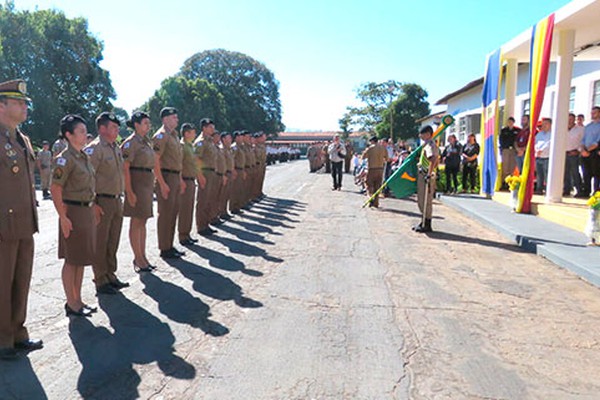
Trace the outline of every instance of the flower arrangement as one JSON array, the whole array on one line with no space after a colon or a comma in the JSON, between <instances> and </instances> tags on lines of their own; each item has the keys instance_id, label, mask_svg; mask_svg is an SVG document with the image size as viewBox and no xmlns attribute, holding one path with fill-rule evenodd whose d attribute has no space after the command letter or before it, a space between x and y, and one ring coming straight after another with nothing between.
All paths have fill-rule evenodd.
<instances>
[{"instance_id":1,"label":"flower arrangement","mask_svg":"<svg viewBox=\"0 0 600 400\"><path fill-rule=\"evenodd\" d=\"M596 210L600 210L600 191L598 191L595 193L588 199L587 204L590 208Z\"/></svg>"},{"instance_id":2,"label":"flower arrangement","mask_svg":"<svg viewBox=\"0 0 600 400\"><path fill-rule=\"evenodd\" d=\"M516 177L515 175L510 175L505 178L505 182L508 184L509 188L510 191L514 191L518 189L521 182L521 178L517 173Z\"/></svg>"}]
</instances>

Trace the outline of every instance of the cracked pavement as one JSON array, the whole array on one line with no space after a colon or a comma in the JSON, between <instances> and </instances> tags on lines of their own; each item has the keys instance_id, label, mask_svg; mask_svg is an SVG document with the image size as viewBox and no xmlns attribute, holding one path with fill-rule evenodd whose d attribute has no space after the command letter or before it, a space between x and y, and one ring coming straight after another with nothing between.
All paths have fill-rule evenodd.
<instances>
[{"instance_id":1,"label":"cracked pavement","mask_svg":"<svg viewBox=\"0 0 600 400\"><path fill-rule=\"evenodd\" d=\"M420 218L414 200L381 200L381 210L362 209L364 197L357 194L350 175L345 175L342 192L331 192L329 175L309 174L306 160L269 167L266 188L269 198L218 229L218 234L189 249L183 260L167 263L157 257L155 219L149 220L149 256L159 267L155 274L140 276L133 272L125 222L120 250L120 276L133 284L120 295L95 298L89 267L84 284L84 299L101 307L92 319L70 320L64 317L60 264L56 257L57 220L49 202L41 202L40 219L44 231L36 236L36 252L28 321L31 336L44 338L45 348L15 362L0 362L0 399L351 399L597 399L600 392L600 291L572 274L539 257L522 251L485 227L440 204L434 203L434 233L424 237L409 229Z\"/></svg>"}]
</instances>

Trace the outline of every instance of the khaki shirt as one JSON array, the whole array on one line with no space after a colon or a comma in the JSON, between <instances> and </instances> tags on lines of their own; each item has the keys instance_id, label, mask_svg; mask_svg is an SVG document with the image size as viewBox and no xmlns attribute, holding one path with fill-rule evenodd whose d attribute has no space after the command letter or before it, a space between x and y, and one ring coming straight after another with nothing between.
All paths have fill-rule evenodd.
<instances>
[{"instance_id":1,"label":"khaki shirt","mask_svg":"<svg viewBox=\"0 0 600 400\"><path fill-rule=\"evenodd\" d=\"M53 144L51 149L53 154L56 156L68 147L68 143L66 139L64 139L58 138Z\"/></svg>"},{"instance_id":2,"label":"khaki shirt","mask_svg":"<svg viewBox=\"0 0 600 400\"><path fill-rule=\"evenodd\" d=\"M256 161L254 152L251 145L245 144L244 149L246 157L246 168L250 168L255 166L256 165Z\"/></svg>"},{"instance_id":3,"label":"khaki shirt","mask_svg":"<svg viewBox=\"0 0 600 400\"><path fill-rule=\"evenodd\" d=\"M223 154L225 155L226 167L226 172L232 172L235 167L235 163L234 159L233 150L229 148L222 147Z\"/></svg>"},{"instance_id":4,"label":"khaki shirt","mask_svg":"<svg viewBox=\"0 0 600 400\"><path fill-rule=\"evenodd\" d=\"M183 156L183 161L182 176L186 178L196 178L198 171L198 166L194 152L194 147L192 143L187 143L182 139L181 143Z\"/></svg>"},{"instance_id":5,"label":"khaki shirt","mask_svg":"<svg viewBox=\"0 0 600 400\"><path fill-rule=\"evenodd\" d=\"M422 158L419 158L418 166L425 170L429 170L429 164L434 163L433 168L437 167L437 162L439 158L439 149L434 140L430 139L423 144L422 152L420 157L424 157L428 160L425 162L423 162Z\"/></svg>"},{"instance_id":6,"label":"khaki shirt","mask_svg":"<svg viewBox=\"0 0 600 400\"><path fill-rule=\"evenodd\" d=\"M53 160L53 167L52 184L57 184L63 188L62 196L64 200L68 200L84 202L92 202L95 198L95 172L91 161L84 151L79 152L69 146L64 150Z\"/></svg>"},{"instance_id":7,"label":"khaki shirt","mask_svg":"<svg viewBox=\"0 0 600 400\"><path fill-rule=\"evenodd\" d=\"M97 194L119 195L123 194L124 190L123 161L121 150L116 143L111 144L102 137L98 136L89 144L83 150L89 157L96 174L95 177L96 182L95 189Z\"/></svg>"},{"instance_id":8,"label":"khaki shirt","mask_svg":"<svg viewBox=\"0 0 600 400\"><path fill-rule=\"evenodd\" d=\"M167 169L180 172L182 168L183 155L178 136L176 131L169 133L166 132L163 125L153 136L153 148L156 154L159 154L161 169Z\"/></svg>"},{"instance_id":9,"label":"khaki shirt","mask_svg":"<svg viewBox=\"0 0 600 400\"><path fill-rule=\"evenodd\" d=\"M52 159L52 152L49 150L45 151L41 149L38 153L37 158L40 164L40 169L47 169L51 167Z\"/></svg>"},{"instance_id":10,"label":"khaki shirt","mask_svg":"<svg viewBox=\"0 0 600 400\"><path fill-rule=\"evenodd\" d=\"M258 145L256 145L252 147L255 159L255 165L260 165L261 163L261 157L262 159L261 151Z\"/></svg>"},{"instance_id":11,"label":"khaki shirt","mask_svg":"<svg viewBox=\"0 0 600 400\"><path fill-rule=\"evenodd\" d=\"M375 168L383 168L385 164L388 159L387 151L385 147L378 144L372 144L364 151L362 157L368 160L368 167L372 169Z\"/></svg>"},{"instance_id":12,"label":"khaki shirt","mask_svg":"<svg viewBox=\"0 0 600 400\"><path fill-rule=\"evenodd\" d=\"M0 198L0 240L14 240L31 238L34 233L38 231L37 209L35 203L34 174L34 152L28 137L18 130L11 132L5 127L0 125L0 180L3 192ZM1 257L9 257L4 253Z\"/></svg>"},{"instance_id":13,"label":"khaki shirt","mask_svg":"<svg viewBox=\"0 0 600 400\"><path fill-rule=\"evenodd\" d=\"M239 170L240 170L244 169L246 165L245 156L242 146L235 143L232 147L233 156L234 160L234 167Z\"/></svg>"},{"instance_id":14,"label":"khaki shirt","mask_svg":"<svg viewBox=\"0 0 600 400\"><path fill-rule=\"evenodd\" d=\"M217 167L217 149L213 141L212 137L207 136L205 137L203 133L195 140L194 144L195 154L199 161L199 168L207 168L215 170Z\"/></svg>"},{"instance_id":15,"label":"khaki shirt","mask_svg":"<svg viewBox=\"0 0 600 400\"><path fill-rule=\"evenodd\" d=\"M259 148L259 153L260 157L259 160L262 166L266 165L267 155L266 149L266 145L262 143L258 144L257 143L257 147Z\"/></svg>"},{"instance_id":16,"label":"khaki shirt","mask_svg":"<svg viewBox=\"0 0 600 400\"><path fill-rule=\"evenodd\" d=\"M153 169L155 163L153 146L151 141L147 136L143 136L133 133L121 144L121 149L123 160L129 162L131 167Z\"/></svg>"},{"instance_id":17,"label":"khaki shirt","mask_svg":"<svg viewBox=\"0 0 600 400\"><path fill-rule=\"evenodd\" d=\"M219 174L223 174L225 173L227 168L226 165L226 157L223 149L215 146L217 150L217 161L215 171Z\"/></svg>"}]
</instances>

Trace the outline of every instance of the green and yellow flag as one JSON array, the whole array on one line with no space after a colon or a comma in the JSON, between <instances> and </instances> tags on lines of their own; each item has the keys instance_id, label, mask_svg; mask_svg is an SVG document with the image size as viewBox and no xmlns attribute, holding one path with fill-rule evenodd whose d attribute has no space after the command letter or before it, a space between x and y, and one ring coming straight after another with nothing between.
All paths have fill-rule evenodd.
<instances>
[{"instance_id":1,"label":"green and yellow flag","mask_svg":"<svg viewBox=\"0 0 600 400\"><path fill-rule=\"evenodd\" d=\"M402 164L383 184L363 206L367 205L380 194L383 189L388 186L396 198L405 198L417 192L417 177L418 169L417 165L423 146L421 145L406 158ZM432 138L435 139L449 127L454 122L454 118L450 115L445 115L442 119L441 124L433 134Z\"/></svg>"}]
</instances>

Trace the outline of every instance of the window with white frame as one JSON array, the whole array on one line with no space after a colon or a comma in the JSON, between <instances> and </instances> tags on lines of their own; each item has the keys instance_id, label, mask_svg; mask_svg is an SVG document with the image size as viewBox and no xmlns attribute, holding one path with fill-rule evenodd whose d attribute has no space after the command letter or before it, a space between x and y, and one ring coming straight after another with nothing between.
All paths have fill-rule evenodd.
<instances>
[{"instance_id":1,"label":"window with white frame","mask_svg":"<svg viewBox=\"0 0 600 400\"><path fill-rule=\"evenodd\" d=\"M592 107L596 106L600 106L600 80L598 80L594 82L593 93L592 103Z\"/></svg>"},{"instance_id":2,"label":"window with white frame","mask_svg":"<svg viewBox=\"0 0 600 400\"><path fill-rule=\"evenodd\" d=\"M575 105L576 87L571 87L570 91L569 104L569 111L574 113Z\"/></svg>"},{"instance_id":3,"label":"window with white frame","mask_svg":"<svg viewBox=\"0 0 600 400\"><path fill-rule=\"evenodd\" d=\"M529 115L530 113L530 99L527 99L523 101L522 110L522 115Z\"/></svg>"}]
</instances>

